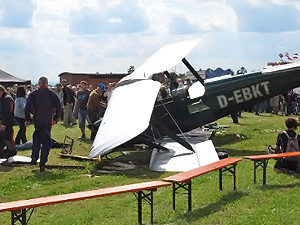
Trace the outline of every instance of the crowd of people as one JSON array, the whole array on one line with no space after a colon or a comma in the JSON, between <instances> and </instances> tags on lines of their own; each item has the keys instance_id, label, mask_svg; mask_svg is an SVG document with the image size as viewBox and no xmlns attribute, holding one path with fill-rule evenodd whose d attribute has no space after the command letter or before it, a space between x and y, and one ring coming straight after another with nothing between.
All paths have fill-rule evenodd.
<instances>
[{"instance_id":1,"label":"crowd of people","mask_svg":"<svg viewBox=\"0 0 300 225\"><path fill-rule=\"evenodd\" d=\"M278 115L283 115L287 116L292 115L299 115L300 105L300 88L298 87L286 93L279 95L273 97L267 100L265 100L257 104L253 107L253 110L257 115L264 112L271 113Z\"/></svg>"},{"instance_id":2,"label":"crowd of people","mask_svg":"<svg viewBox=\"0 0 300 225\"><path fill-rule=\"evenodd\" d=\"M81 81L77 86L69 85L65 79L54 87L48 87L48 79L40 76L37 87L17 85L5 88L0 85L0 158L7 158L16 154L16 145L29 143L26 136L26 127L34 123L34 131L32 139L32 146L31 163L36 165L39 158L40 172L45 171L45 165L47 161L51 146L51 128L53 124L61 120L63 125L67 127L76 125L78 120L78 126L81 133L80 140L94 140L96 135L97 130L90 127L103 117L115 83L109 83L107 86L100 82L95 89L85 81ZM276 114L289 115L293 114L298 115L299 111L300 97L300 88L297 88L283 95L279 95L259 103L249 110L258 114L264 112L268 112ZM188 81L182 81L179 77L174 83L166 82L164 75L159 73L154 75L152 80L157 80L162 84L158 96L158 100L170 97L172 88L180 88L190 85ZM286 133L294 138L295 122L290 121L286 123L288 129ZM277 141L277 146L281 146L281 151L284 152L286 147L282 147L282 143L286 144L286 135L281 134ZM242 112L231 113L234 123L238 123L238 117ZM19 126L18 132L14 140L14 124ZM91 129L91 134L89 138L86 137L86 126ZM281 166L286 165L285 161Z\"/></svg>"},{"instance_id":3,"label":"crowd of people","mask_svg":"<svg viewBox=\"0 0 300 225\"><path fill-rule=\"evenodd\" d=\"M291 115L298 116L300 112L300 87L298 87L286 93L278 95L266 100L259 102L253 106L249 108L246 108L244 111L256 113L254 114L259 115L262 113L271 113L276 115L289 116ZM238 124L239 122L239 117L241 117L242 113L242 111L238 111L236 112L232 112L231 114L232 122Z\"/></svg>"},{"instance_id":4,"label":"crowd of people","mask_svg":"<svg viewBox=\"0 0 300 225\"><path fill-rule=\"evenodd\" d=\"M85 130L86 124L91 125L104 115L105 110L113 88L116 83L109 83L107 87L102 83L99 83L95 89L85 81L81 81L77 86L72 86L68 84L66 80L63 80L53 88L48 86L48 78L41 76L38 81L38 84L35 88L30 85L14 85L6 88L0 84L0 158L8 158L17 154L17 146L28 143L26 135L26 129L30 124L34 124L34 130L32 138L32 145L31 164L35 165L40 158L39 166L41 172L45 171L45 165L47 161L51 146L51 126L61 120L63 125L67 127L76 125L78 120L78 125L81 132L80 140L94 140L96 134L96 130L91 130L91 136L87 139ZM18 125L19 129L17 134L14 139L14 125Z\"/></svg>"}]
</instances>

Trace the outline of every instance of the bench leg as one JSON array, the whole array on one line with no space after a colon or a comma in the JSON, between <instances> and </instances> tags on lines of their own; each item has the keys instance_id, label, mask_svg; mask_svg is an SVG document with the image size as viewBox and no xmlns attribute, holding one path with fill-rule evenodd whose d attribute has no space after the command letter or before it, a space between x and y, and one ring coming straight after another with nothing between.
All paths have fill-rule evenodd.
<instances>
[{"instance_id":1,"label":"bench leg","mask_svg":"<svg viewBox=\"0 0 300 225\"><path fill-rule=\"evenodd\" d=\"M136 196L138 201L138 224L143 224L142 219L142 202L143 200L148 203L150 204L151 210L151 224L153 224L153 191L157 190L155 189L153 190L149 190L149 193L145 193L144 191L138 191Z\"/></svg>"},{"instance_id":2,"label":"bench leg","mask_svg":"<svg viewBox=\"0 0 300 225\"><path fill-rule=\"evenodd\" d=\"M267 184L266 183L266 172L268 163L268 159L263 159L265 160L254 160L254 183L256 183L256 170L258 167L262 167L263 169L263 185Z\"/></svg>"},{"instance_id":3,"label":"bench leg","mask_svg":"<svg viewBox=\"0 0 300 225\"><path fill-rule=\"evenodd\" d=\"M172 195L173 199L172 197L173 201L173 210L175 210L176 202L176 189L177 191L176 187L176 183L173 183L172 186L173 190L172 194L174 195Z\"/></svg>"},{"instance_id":4,"label":"bench leg","mask_svg":"<svg viewBox=\"0 0 300 225\"><path fill-rule=\"evenodd\" d=\"M188 181L188 211L191 211L192 209L192 192L191 179L189 183Z\"/></svg>"},{"instance_id":5,"label":"bench leg","mask_svg":"<svg viewBox=\"0 0 300 225\"><path fill-rule=\"evenodd\" d=\"M264 160L263 167L263 185L267 184L266 183L266 171L268 163L268 160Z\"/></svg>"},{"instance_id":6,"label":"bench leg","mask_svg":"<svg viewBox=\"0 0 300 225\"><path fill-rule=\"evenodd\" d=\"M236 164L229 166L221 168L220 170L219 168L219 183L220 191L222 191L223 187L223 181L222 183L223 176L223 172L227 172L226 171L230 172L233 176L233 180L234 190L236 190Z\"/></svg>"},{"instance_id":7,"label":"bench leg","mask_svg":"<svg viewBox=\"0 0 300 225\"><path fill-rule=\"evenodd\" d=\"M256 166L257 162L258 161L254 161L254 183L256 183L256 172L257 164Z\"/></svg>"},{"instance_id":8,"label":"bench leg","mask_svg":"<svg viewBox=\"0 0 300 225\"><path fill-rule=\"evenodd\" d=\"M222 185L223 187L222 178L223 178L222 173L223 173L222 169L219 169L219 187L221 192L222 190Z\"/></svg>"},{"instance_id":9,"label":"bench leg","mask_svg":"<svg viewBox=\"0 0 300 225\"><path fill-rule=\"evenodd\" d=\"M182 188L186 190L188 195L188 211L191 211L192 209L192 184L191 180L185 183L174 183L172 184L173 190L173 210L175 210L176 200L176 191L180 188Z\"/></svg>"},{"instance_id":10,"label":"bench leg","mask_svg":"<svg viewBox=\"0 0 300 225\"><path fill-rule=\"evenodd\" d=\"M11 211L11 225L15 225L17 221L18 222L19 221L21 225L27 225L30 218L34 210L34 208L30 208L28 209L21 209L20 213L16 211ZM32 210L28 219L27 221L26 216L26 215L29 210Z\"/></svg>"}]
</instances>

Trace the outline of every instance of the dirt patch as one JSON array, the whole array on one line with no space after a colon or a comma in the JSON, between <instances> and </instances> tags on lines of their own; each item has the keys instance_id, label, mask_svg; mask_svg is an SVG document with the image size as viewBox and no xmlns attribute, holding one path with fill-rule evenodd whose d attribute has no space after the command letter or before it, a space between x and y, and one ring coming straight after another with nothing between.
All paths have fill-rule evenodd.
<instances>
[{"instance_id":1,"label":"dirt patch","mask_svg":"<svg viewBox=\"0 0 300 225\"><path fill-rule=\"evenodd\" d=\"M122 151L121 154L113 156L104 157L101 161L97 166L96 169L96 173L107 174L136 169L138 167L148 167L149 165L150 160L151 152L150 150L125 150L127 151Z\"/></svg>"}]
</instances>

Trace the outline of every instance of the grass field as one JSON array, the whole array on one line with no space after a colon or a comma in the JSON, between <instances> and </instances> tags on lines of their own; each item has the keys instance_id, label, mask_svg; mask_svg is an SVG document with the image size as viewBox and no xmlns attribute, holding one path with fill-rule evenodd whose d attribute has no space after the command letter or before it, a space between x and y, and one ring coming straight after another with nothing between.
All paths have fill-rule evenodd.
<instances>
[{"instance_id":1,"label":"grass field","mask_svg":"<svg viewBox=\"0 0 300 225\"><path fill-rule=\"evenodd\" d=\"M161 188L154 193L154 224L161 224L257 224L299 224L300 218L300 176L281 174L277 173L273 170L274 160L270 160L267 172L267 185L262 186L262 173L259 169L257 185L253 183L253 162L245 160L237 165L237 191L233 191L232 176L225 176L223 180L223 191L219 192L217 171L204 175L193 180L193 189L192 196L193 208L192 212L187 212L187 194L177 195L176 211L172 211L172 194L171 187ZM152 171L147 168L146 162L149 162L149 151L133 151L125 156L118 153L111 154L110 159L104 159L104 163L113 161L134 162L139 165L134 169L110 174L97 174L99 166L96 162L86 162L60 158L56 153L60 153L60 149L51 149L48 164L85 165L85 170L74 170L58 169L48 170L44 173L40 173L38 166L9 167L0 165L0 202L40 197L107 187L161 179L172 174ZM137 201L132 193L40 207L35 209L29 224L76 224L80 225L91 224L137 224ZM226 117L217 121L219 125L229 125L229 127L217 133L213 141L217 149L226 149L230 157L239 157L257 154L267 154L267 146L270 144L274 146L278 132L285 130L284 121L286 117L267 114L256 115L249 113L243 113L239 124L233 124L230 117ZM74 154L87 156L92 143L79 141L80 132L78 127L65 128L60 122L52 129L52 135L55 140L62 142L65 134L75 139ZM143 208L143 220L145 224L150 224L150 208L146 204ZM10 212L0 213L0 224L10 224ZM19 151L19 155L30 156L30 150ZM27 132L28 139L31 139L33 126Z\"/></svg>"}]
</instances>

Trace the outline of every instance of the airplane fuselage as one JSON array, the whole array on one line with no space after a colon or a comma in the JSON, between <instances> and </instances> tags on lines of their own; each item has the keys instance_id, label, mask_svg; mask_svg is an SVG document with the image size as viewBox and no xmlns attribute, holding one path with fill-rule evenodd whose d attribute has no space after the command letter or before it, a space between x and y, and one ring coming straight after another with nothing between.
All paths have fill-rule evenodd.
<instances>
[{"instance_id":1,"label":"airplane fuselage","mask_svg":"<svg viewBox=\"0 0 300 225\"><path fill-rule=\"evenodd\" d=\"M187 89L183 88L173 91L172 100L168 100L163 104L157 103L153 114L152 119L171 130L177 129L177 133L186 132L214 121L225 116L242 109L248 108L254 104L270 98L279 94L282 94L296 87L300 86L300 66L292 68L268 72L258 72L241 75L232 76L217 80L205 82L205 93L203 96L196 99L188 99ZM168 109L168 113L164 113L166 108Z\"/></svg>"}]
</instances>

